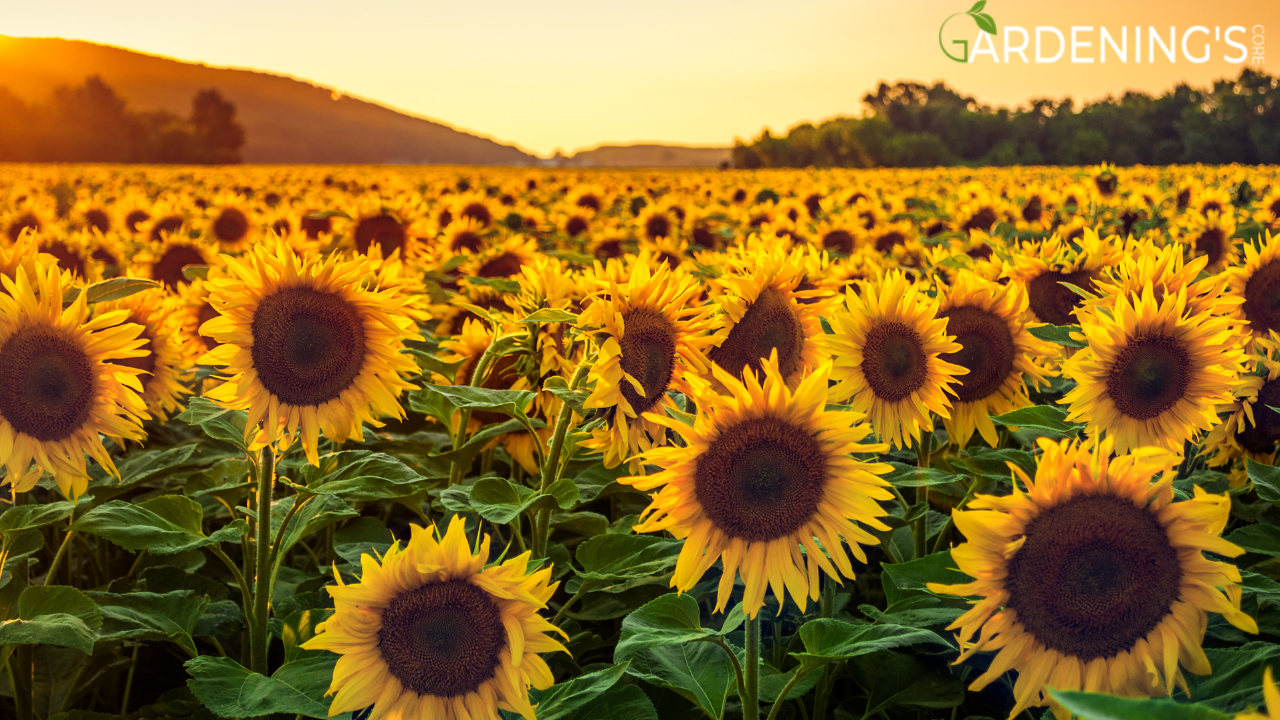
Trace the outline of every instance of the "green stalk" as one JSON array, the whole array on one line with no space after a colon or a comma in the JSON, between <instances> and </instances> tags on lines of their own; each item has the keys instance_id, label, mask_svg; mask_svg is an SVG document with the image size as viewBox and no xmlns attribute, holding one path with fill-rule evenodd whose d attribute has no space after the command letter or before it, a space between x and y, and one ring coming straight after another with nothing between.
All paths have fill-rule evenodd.
<instances>
[{"instance_id":1,"label":"green stalk","mask_svg":"<svg viewBox=\"0 0 1280 720\"><path fill-rule=\"evenodd\" d=\"M821 718L825 716L829 687L828 682L833 671L830 663L823 666L822 676L817 686L814 703L814 718ZM823 578L821 598L821 617L830 619L834 613L834 593L835 579L829 576ZM776 702L773 713L778 709Z\"/></svg>"},{"instance_id":2,"label":"green stalk","mask_svg":"<svg viewBox=\"0 0 1280 720\"><path fill-rule=\"evenodd\" d=\"M919 559L927 554L928 485L922 485L916 488L916 502L924 506L924 511L913 525L914 547L914 558ZM917 445L918 459L918 467L925 469L929 466L930 456L934 437L932 431L925 434Z\"/></svg>"},{"instance_id":3,"label":"green stalk","mask_svg":"<svg viewBox=\"0 0 1280 720\"><path fill-rule=\"evenodd\" d=\"M744 686L740 693L743 708L744 720L759 720L758 680L760 649L760 621L758 614L753 618L749 618L746 623L745 648Z\"/></svg>"},{"instance_id":4,"label":"green stalk","mask_svg":"<svg viewBox=\"0 0 1280 720\"><path fill-rule=\"evenodd\" d=\"M796 684L811 672L813 668L798 668L795 674L792 678L784 687L772 707L767 720L775 720L778 713L785 702L789 694Z\"/></svg>"},{"instance_id":5,"label":"green stalk","mask_svg":"<svg viewBox=\"0 0 1280 720\"><path fill-rule=\"evenodd\" d=\"M251 656L251 671L268 676L268 666L267 654L270 638L268 627L268 616L272 592L270 560L271 556L271 511L274 482L274 468L275 460L272 446L263 447L257 492L257 519L255 536L256 566L253 616L248 620L255 626Z\"/></svg>"},{"instance_id":6,"label":"green stalk","mask_svg":"<svg viewBox=\"0 0 1280 720\"><path fill-rule=\"evenodd\" d=\"M45 585L50 585L53 581L57 570L64 557L69 550L72 542L75 538L77 531L69 530L64 536L60 545L51 563L46 576Z\"/></svg>"},{"instance_id":7,"label":"green stalk","mask_svg":"<svg viewBox=\"0 0 1280 720\"><path fill-rule=\"evenodd\" d=\"M566 402L562 406L558 415L551 442L547 455L543 459L539 493L544 494L559 478L560 470L559 463L566 435L572 422L573 408ZM535 558L545 557L549 533L550 509L540 509L535 516L534 523L533 554ZM586 377L591 366L585 358L575 371L569 386L571 391L577 390Z\"/></svg>"}]
</instances>

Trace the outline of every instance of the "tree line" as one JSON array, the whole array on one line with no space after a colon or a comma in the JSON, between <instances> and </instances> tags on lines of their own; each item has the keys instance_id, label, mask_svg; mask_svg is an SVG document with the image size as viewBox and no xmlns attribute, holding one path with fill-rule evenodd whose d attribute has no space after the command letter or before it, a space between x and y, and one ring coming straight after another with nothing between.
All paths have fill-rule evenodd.
<instances>
[{"instance_id":1,"label":"tree line","mask_svg":"<svg viewBox=\"0 0 1280 720\"><path fill-rule=\"evenodd\" d=\"M862 117L837 117L818 124L804 123L791 128L785 136L774 137L767 129L751 142L735 142L733 165L742 168L781 167L919 167L966 165L1080 165L1110 162L1116 165L1194 163L1280 164L1280 78L1246 68L1237 79L1218 79L1209 90L1181 84L1159 97L1134 91L1086 104L1077 110L1071 98L1033 100L1021 109L991 108L938 83L931 86L915 82L881 83L875 92L862 97L866 111Z\"/></svg>"},{"instance_id":2,"label":"tree line","mask_svg":"<svg viewBox=\"0 0 1280 720\"><path fill-rule=\"evenodd\" d=\"M44 103L27 103L4 87L0 87L0 161L41 162L115 162L209 164L238 163L245 138L244 128L236 121L236 108L215 89L201 90L194 96L190 116L183 118L168 111L134 111L100 76L91 76L77 87L59 86Z\"/></svg>"}]
</instances>

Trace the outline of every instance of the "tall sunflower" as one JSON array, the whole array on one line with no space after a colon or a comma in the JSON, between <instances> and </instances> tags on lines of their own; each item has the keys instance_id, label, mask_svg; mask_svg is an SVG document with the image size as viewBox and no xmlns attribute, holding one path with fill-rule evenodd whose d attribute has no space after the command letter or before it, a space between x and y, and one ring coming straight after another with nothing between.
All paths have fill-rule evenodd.
<instances>
[{"instance_id":1,"label":"tall sunflower","mask_svg":"<svg viewBox=\"0 0 1280 720\"><path fill-rule=\"evenodd\" d=\"M1046 383L1047 371L1042 362L1056 353L1053 347L1029 334L1027 321L1028 299L1020 285L1003 285L983 279L972 272L957 272L953 286L942 288L942 299L938 316L947 320L946 332L962 347L958 352L941 354L941 359L966 368L969 373L959 376L950 416L945 421L949 437L960 447L964 447L975 430L994 448L999 441L990 417L1031 405L1027 392L1027 381L1034 386Z\"/></svg>"},{"instance_id":2,"label":"tall sunflower","mask_svg":"<svg viewBox=\"0 0 1280 720\"><path fill-rule=\"evenodd\" d=\"M1068 419L1088 422L1087 432L1092 435L1103 433L1113 438L1119 453L1151 444L1180 452L1184 442L1217 423L1216 405L1232 403L1231 391L1244 358L1238 339L1230 331L1232 321L1206 313L1188 314L1186 288L1157 300L1149 283L1134 302L1120 295L1108 312L1089 312L1082 317L1081 331L1089 344L1063 365L1063 374L1077 384L1060 402L1070 405Z\"/></svg>"},{"instance_id":3,"label":"tall sunflower","mask_svg":"<svg viewBox=\"0 0 1280 720\"><path fill-rule=\"evenodd\" d=\"M599 352L588 379L595 387L583 405L587 409L598 409L608 420L594 431L583 447L603 451L606 466L613 467L655 444L665 430L643 414L661 405L674 406L667 393L671 388L690 395L708 365L704 352L714 339L708 332L715 303L695 304L703 290L693 277L643 255L635 260L625 280L619 278L621 264L610 262L611 269L598 270L607 286L602 295L593 299L579 319L579 325L591 334Z\"/></svg>"},{"instance_id":4,"label":"tall sunflower","mask_svg":"<svg viewBox=\"0 0 1280 720\"><path fill-rule=\"evenodd\" d=\"M430 718L434 720L476 720L499 717L500 708L534 720L535 713L528 696L529 686L544 690L555 682L539 653L568 651L547 633L561 631L539 615L559 583L551 583L551 566L529 573L530 552L487 568L491 538L486 534L477 553L471 553L462 518L455 517L441 540L433 529L411 526L411 538L405 549L395 543L381 561L363 554L361 582L345 586L335 571L338 584L326 587L335 602L335 612L302 647L309 650L329 650L341 655L334 669L329 694L335 695L329 711L332 716L373 706L368 718Z\"/></svg>"},{"instance_id":5,"label":"tall sunflower","mask_svg":"<svg viewBox=\"0 0 1280 720\"><path fill-rule=\"evenodd\" d=\"M377 270L369 259L301 258L278 239L256 247L240 258L225 257L227 277L210 279L208 301L221 315L202 324L200 331L220 344L202 356L199 363L225 367L228 380L206 394L227 409L247 409L246 437L265 421L266 440L287 444L299 437L310 463L317 464L319 433L332 440L361 439L363 421L377 426L382 415L404 415L397 396L411 385L401 378L416 373L414 360L401 352L404 340L419 337L412 321L399 311L408 301L393 289L371 290L364 284Z\"/></svg>"},{"instance_id":6,"label":"tall sunflower","mask_svg":"<svg viewBox=\"0 0 1280 720\"><path fill-rule=\"evenodd\" d=\"M645 462L664 468L655 474L618 480L641 491L657 490L636 529L640 532L668 531L685 540L671 584L682 592L691 589L718 559L724 563L718 590L717 612L727 606L737 575L745 581L744 609L749 618L757 616L770 585L781 609L788 593L803 612L809 599L818 599L819 575L854 577L854 570L843 545L863 564L868 561L860 545L873 545L879 541L859 524L879 530L888 529L878 518L887 514L877 501L892 499L887 483L877 476L890 471L889 465L859 461L850 455L887 451L885 444L862 444L871 431L856 412L828 411L825 407L830 364L822 365L791 390L779 370L776 352L763 366L764 382L751 372L741 380L718 367L712 368L726 395L706 390L693 396L700 410L693 427L652 412L647 418L676 432L685 440L685 445L656 448L645 454Z\"/></svg>"},{"instance_id":7,"label":"tall sunflower","mask_svg":"<svg viewBox=\"0 0 1280 720\"><path fill-rule=\"evenodd\" d=\"M979 495L965 511L954 511L954 522L969 540L951 551L958 568L976 580L959 585L928 584L932 592L981 598L949 627L959 630L960 663L980 651L998 651L988 668L969 688L979 691L1011 669L1018 670L1011 720L1029 706L1047 704L1046 687L1142 697L1169 694L1176 685L1186 688L1181 669L1203 675L1212 671L1201 646L1210 612L1216 612L1240 629L1256 634L1257 623L1239 609L1241 575L1234 565L1205 559L1202 550L1233 558L1244 551L1220 537L1229 517L1230 499L1224 495L1209 495L1196 486L1193 499L1173 503L1174 454L1150 447L1113 459L1110 438L1094 445L1041 439L1042 454L1034 481L1015 466L1025 491L1016 484L1008 496Z\"/></svg>"},{"instance_id":8,"label":"tall sunflower","mask_svg":"<svg viewBox=\"0 0 1280 720\"><path fill-rule=\"evenodd\" d=\"M919 439L921 430L933 432L932 413L948 419L951 402L946 393L957 394L953 386L967 370L942 358L943 354L960 352L963 347L947 334L947 320L938 316L938 303L909 282L900 270L889 271L879 282L862 284L862 294L846 294L846 307L829 317L834 334L821 337L833 361L832 379L837 382L828 392L832 402L848 402L854 411L867 415L878 437L896 447L909 447Z\"/></svg>"},{"instance_id":9,"label":"tall sunflower","mask_svg":"<svg viewBox=\"0 0 1280 720\"><path fill-rule=\"evenodd\" d=\"M141 420L147 416L137 375L143 371L112 362L144 356L141 325L124 324L128 311L105 312L91 319L84 291L64 310L62 274L55 265L42 262L17 264L13 278L0 274L4 292L0 294L0 461L6 469L5 480L21 493L31 489L44 471L52 476L64 494L75 499L87 490L86 453L114 476L118 473L99 436L103 434L118 441L142 439Z\"/></svg>"}]
</instances>

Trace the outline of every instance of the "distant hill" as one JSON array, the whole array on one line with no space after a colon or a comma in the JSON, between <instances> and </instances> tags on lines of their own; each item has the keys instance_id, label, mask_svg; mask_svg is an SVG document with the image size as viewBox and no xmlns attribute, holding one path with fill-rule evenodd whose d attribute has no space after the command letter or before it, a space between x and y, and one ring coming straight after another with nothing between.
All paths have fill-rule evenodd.
<instances>
[{"instance_id":1,"label":"distant hill","mask_svg":"<svg viewBox=\"0 0 1280 720\"><path fill-rule=\"evenodd\" d=\"M616 145L604 145L593 149L577 152L572 157L562 161L561 165L568 167L674 168L690 168L713 167L732 162L732 148L714 148L639 144L622 146Z\"/></svg>"},{"instance_id":2,"label":"distant hill","mask_svg":"<svg viewBox=\"0 0 1280 720\"><path fill-rule=\"evenodd\" d=\"M81 84L88 75L99 75L136 110L166 110L185 117L190 111L192 97L201 89L214 87L237 107L237 118L246 130L247 140L240 154L247 163L430 163L510 165L536 164L538 159L514 147L456 130L440 123L408 115L369 102L333 94L330 90L290 78L261 72L216 68L85 42L51 38L17 38L0 36L0 84L28 102L42 102L57 86Z\"/></svg>"}]
</instances>

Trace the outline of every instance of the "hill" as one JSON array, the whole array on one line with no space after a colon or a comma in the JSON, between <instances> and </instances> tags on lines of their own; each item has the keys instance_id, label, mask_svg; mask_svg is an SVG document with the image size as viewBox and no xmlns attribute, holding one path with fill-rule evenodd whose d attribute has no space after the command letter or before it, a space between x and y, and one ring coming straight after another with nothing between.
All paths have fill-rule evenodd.
<instances>
[{"instance_id":1,"label":"hill","mask_svg":"<svg viewBox=\"0 0 1280 720\"><path fill-rule=\"evenodd\" d=\"M350 97L296 79L254 71L209 67L87 42L50 38L19 38L0 36L0 84L28 102L43 101L57 86L81 84L88 75L99 75L136 110L165 110L184 117L190 110L192 97L201 89L214 87L237 107L237 118L246 130L247 140L240 154L249 163L429 163L511 165L535 164L538 159L514 147L456 130L446 125Z\"/></svg>"},{"instance_id":2,"label":"hill","mask_svg":"<svg viewBox=\"0 0 1280 720\"><path fill-rule=\"evenodd\" d=\"M692 168L715 167L732 161L732 149L660 145L652 144L631 145L605 145L592 149L578 152L561 164L567 167L664 168Z\"/></svg>"}]
</instances>

